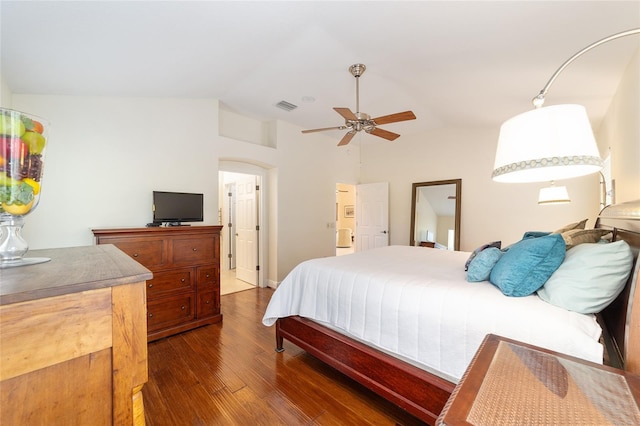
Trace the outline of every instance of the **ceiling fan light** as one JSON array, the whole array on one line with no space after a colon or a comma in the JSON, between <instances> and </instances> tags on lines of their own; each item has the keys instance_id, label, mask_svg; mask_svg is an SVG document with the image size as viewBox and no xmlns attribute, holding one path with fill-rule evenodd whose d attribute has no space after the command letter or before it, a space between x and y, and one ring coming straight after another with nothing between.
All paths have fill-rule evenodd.
<instances>
[{"instance_id":1,"label":"ceiling fan light","mask_svg":"<svg viewBox=\"0 0 640 426\"><path fill-rule=\"evenodd\" d=\"M507 120L501 127L492 177L494 181L514 183L559 180L595 173L602 169L602 163L594 136L584 106L567 104L538 108L524 113Z\"/></svg>"},{"instance_id":2,"label":"ceiling fan light","mask_svg":"<svg viewBox=\"0 0 640 426\"><path fill-rule=\"evenodd\" d=\"M380 124L386 124L415 119L415 115L410 111L392 114L376 118L372 118L369 114L359 111L359 78L364 72L366 68L364 64L354 64L348 69L356 80L356 113L352 112L349 108L343 107L334 107L333 109L344 118L345 122L344 126L304 130L301 133L312 133L320 131L338 129L336 128L349 129L338 144L338 146L347 145L356 133L364 130L366 133L386 139L391 141L396 139L401 135L375 127Z\"/></svg>"}]
</instances>

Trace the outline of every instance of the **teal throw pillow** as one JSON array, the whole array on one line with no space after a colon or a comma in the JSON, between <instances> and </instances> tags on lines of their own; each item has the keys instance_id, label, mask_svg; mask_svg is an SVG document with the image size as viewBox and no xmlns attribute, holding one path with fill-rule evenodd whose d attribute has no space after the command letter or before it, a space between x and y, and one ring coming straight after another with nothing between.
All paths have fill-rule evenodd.
<instances>
[{"instance_id":1,"label":"teal throw pillow","mask_svg":"<svg viewBox=\"0 0 640 426\"><path fill-rule=\"evenodd\" d=\"M538 292L538 296L544 301L571 311L587 314L600 312L614 300L623 289L630 274L633 260L633 254L628 244L623 240L610 243L584 243L568 250L564 261L561 265Z\"/></svg>"},{"instance_id":2,"label":"teal throw pillow","mask_svg":"<svg viewBox=\"0 0 640 426\"><path fill-rule=\"evenodd\" d=\"M536 238L549 235L552 232L534 231L528 231L527 232L526 231L521 239Z\"/></svg>"},{"instance_id":3,"label":"teal throw pillow","mask_svg":"<svg viewBox=\"0 0 640 426\"><path fill-rule=\"evenodd\" d=\"M499 288L505 295L517 297L527 296L537 291L559 267L563 262L566 250L565 242L559 233L546 236L522 240L512 245L495 265L490 274L490 282Z\"/></svg>"},{"instance_id":4,"label":"teal throw pillow","mask_svg":"<svg viewBox=\"0 0 640 426\"><path fill-rule=\"evenodd\" d=\"M465 264L465 271L467 271L470 264L473 259L481 252L486 249L490 247L494 247L500 249L501 247L501 241L494 241L489 243L480 246L473 251L467 260Z\"/></svg>"},{"instance_id":5,"label":"teal throw pillow","mask_svg":"<svg viewBox=\"0 0 640 426\"><path fill-rule=\"evenodd\" d=\"M467 280L470 282L477 282L490 280L489 279L491 271L495 265L503 255L502 251L495 247L490 247L483 250L473 258L469 265L467 275Z\"/></svg>"}]
</instances>

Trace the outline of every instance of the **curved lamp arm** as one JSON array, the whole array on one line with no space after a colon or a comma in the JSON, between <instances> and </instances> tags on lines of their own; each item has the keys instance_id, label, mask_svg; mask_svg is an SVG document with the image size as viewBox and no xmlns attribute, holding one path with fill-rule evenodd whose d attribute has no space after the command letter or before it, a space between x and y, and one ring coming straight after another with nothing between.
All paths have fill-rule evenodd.
<instances>
[{"instance_id":1,"label":"curved lamp arm","mask_svg":"<svg viewBox=\"0 0 640 426\"><path fill-rule=\"evenodd\" d=\"M561 72L573 61L583 54L600 45L618 38L635 34L640 34L640 28L637 28L612 35L593 43L579 51L561 65L555 72L540 92L532 101L536 108L541 107L544 103L546 95L550 87Z\"/></svg>"}]
</instances>

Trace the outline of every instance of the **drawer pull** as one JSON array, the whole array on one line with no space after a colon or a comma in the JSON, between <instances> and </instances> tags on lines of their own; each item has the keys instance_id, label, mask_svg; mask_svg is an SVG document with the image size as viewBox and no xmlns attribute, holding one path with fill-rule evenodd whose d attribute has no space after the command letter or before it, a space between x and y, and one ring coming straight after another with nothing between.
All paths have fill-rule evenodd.
<instances>
[{"instance_id":1,"label":"drawer pull","mask_svg":"<svg viewBox=\"0 0 640 426\"><path fill-rule=\"evenodd\" d=\"M148 314L149 318L153 317L153 315L154 314L150 313Z\"/></svg>"},{"instance_id":2,"label":"drawer pull","mask_svg":"<svg viewBox=\"0 0 640 426\"><path fill-rule=\"evenodd\" d=\"M151 288L153 287L153 284L149 284L148 287Z\"/></svg>"},{"instance_id":3,"label":"drawer pull","mask_svg":"<svg viewBox=\"0 0 640 426\"><path fill-rule=\"evenodd\" d=\"M195 252L197 251L197 248L195 248L191 249Z\"/></svg>"},{"instance_id":4,"label":"drawer pull","mask_svg":"<svg viewBox=\"0 0 640 426\"><path fill-rule=\"evenodd\" d=\"M210 278L210 275L208 274L206 274L206 278Z\"/></svg>"},{"instance_id":5,"label":"drawer pull","mask_svg":"<svg viewBox=\"0 0 640 426\"><path fill-rule=\"evenodd\" d=\"M133 256L134 257L136 258L140 255L138 253L134 253Z\"/></svg>"},{"instance_id":6,"label":"drawer pull","mask_svg":"<svg viewBox=\"0 0 640 426\"><path fill-rule=\"evenodd\" d=\"M185 310L185 306L183 304L181 307L181 310Z\"/></svg>"},{"instance_id":7,"label":"drawer pull","mask_svg":"<svg viewBox=\"0 0 640 426\"><path fill-rule=\"evenodd\" d=\"M184 283L185 281L184 277L183 279L182 277L181 282Z\"/></svg>"},{"instance_id":8,"label":"drawer pull","mask_svg":"<svg viewBox=\"0 0 640 426\"><path fill-rule=\"evenodd\" d=\"M209 304L210 304L210 300L208 300L204 303Z\"/></svg>"}]
</instances>

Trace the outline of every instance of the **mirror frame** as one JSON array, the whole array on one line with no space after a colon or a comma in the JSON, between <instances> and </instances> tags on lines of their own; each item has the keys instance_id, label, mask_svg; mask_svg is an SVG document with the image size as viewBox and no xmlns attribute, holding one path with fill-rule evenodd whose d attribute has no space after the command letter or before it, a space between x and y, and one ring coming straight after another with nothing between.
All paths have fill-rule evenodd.
<instances>
[{"instance_id":1,"label":"mirror frame","mask_svg":"<svg viewBox=\"0 0 640 426\"><path fill-rule=\"evenodd\" d=\"M454 250L459 252L460 248L460 234L461 212L461 187L462 179L452 179L446 180L414 183L412 185L411 215L410 238L410 245L414 247L415 243L414 235L415 229L415 214L417 189L420 187L430 186L447 185L454 184L456 188L455 195L456 195L455 212L455 227Z\"/></svg>"}]
</instances>

